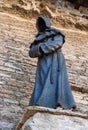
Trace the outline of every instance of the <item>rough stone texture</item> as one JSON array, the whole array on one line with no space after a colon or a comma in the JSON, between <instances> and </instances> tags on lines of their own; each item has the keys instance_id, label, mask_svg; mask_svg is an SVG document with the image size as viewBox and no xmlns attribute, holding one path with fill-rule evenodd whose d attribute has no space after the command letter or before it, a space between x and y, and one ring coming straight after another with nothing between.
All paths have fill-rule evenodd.
<instances>
[{"instance_id":1,"label":"rough stone texture","mask_svg":"<svg viewBox=\"0 0 88 130\"><path fill-rule=\"evenodd\" d=\"M74 9L74 8L73 4L72 4L65 0L53 0L55 1L49 0L24 0L26 1L22 0L14 0L16 1L8 0L0 0L0 9L2 13L3 11L9 13L14 14L18 16L22 16L21 17L29 19L34 17L36 18L40 15L46 16L52 18L52 20L56 27L57 22L59 22L59 27L63 27L68 29L69 28L73 29L76 28L81 30L85 30L88 31L88 24L87 20L88 18L88 14L86 14L86 11L83 12L79 10Z\"/></svg>"},{"instance_id":2,"label":"rough stone texture","mask_svg":"<svg viewBox=\"0 0 88 130\"><path fill-rule=\"evenodd\" d=\"M67 31L66 36L66 41L67 45L66 43L63 48L63 52L65 55L65 59L66 57L68 71L69 75L69 79L73 89L83 92L88 92L88 71L87 73L88 69L88 55L87 51L88 45L87 34L78 32L74 32L70 30L69 29L69 34ZM78 85L78 90L77 88Z\"/></svg>"},{"instance_id":3,"label":"rough stone texture","mask_svg":"<svg viewBox=\"0 0 88 130\"><path fill-rule=\"evenodd\" d=\"M75 117L72 118L71 116L67 117L69 116L60 115L58 116L45 113L44 114L38 113L36 114L35 114L32 118L27 121L22 129L23 130L87 130L88 128L88 122L87 120Z\"/></svg>"},{"instance_id":4,"label":"rough stone texture","mask_svg":"<svg viewBox=\"0 0 88 130\"><path fill-rule=\"evenodd\" d=\"M8 13L3 12L0 7L0 130L8 130L12 129L14 130L16 125L21 118L23 114L25 109L28 105L29 99L31 95L33 88L35 80L35 75L37 60L35 59L31 59L28 55L29 48L29 44L32 42L34 37L36 33L35 22L35 18L30 19L28 20L17 16L18 14L17 15L13 15ZM76 101L79 109L81 113L82 111L87 114L88 106L88 54L88 36L87 32L82 31L75 29L76 30L71 30L71 26L73 29L73 24L70 23L76 23L76 20L80 23L81 20L83 24L87 21L77 16L74 22L74 16L69 15L69 16L63 13L62 21L61 19L60 19L56 21L56 19L52 19L53 24L57 27L61 27L61 23L63 20L62 26L67 28L61 28L66 35L66 44L64 44L63 49L63 53L65 54L67 65L70 83L72 87L72 89L81 92L87 92L85 94L73 92ZM82 26L79 24L77 24L78 25L80 30ZM70 21L72 16L72 22L68 21L70 16ZM68 24L66 24L66 19L67 21ZM82 25L86 27L85 24L84 24ZM59 16L61 17L60 14L59 12ZM69 25L70 26L65 26L65 25Z\"/></svg>"},{"instance_id":5,"label":"rough stone texture","mask_svg":"<svg viewBox=\"0 0 88 130\"><path fill-rule=\"evenodd\" d=\"M16 128L16 130L20 130L21 126L22 128L22 130L44 130L44 129L48 130L52 129L57 130L63 130L61 129L68 130L66 129L71 130L69 129L76 130L74 129L81 130L79 129L83 130L88 128L88 124L87 126L88 120L85 119L88 119L88 113L86 114L85 115L82 111L82 113L78 112L73 112L70 110L63 110L59 108L55 110L55 109L46 108L42 107L34 106L35 107L31 107L27 108L27 110L22 119L19 123ZM74 127L75 124L75 129Z\"/></svg>"},{"instance_id":6,"label":"rough stone texture","mask_svg":"<svg viewBox=\"0 0 88 130\"><path fill-rule=\"evenodd\" d=\"M33 23L17 17L10 16L9 14L1 13L0 14L0 115L1 113L0 117L2 121L1 123L13 123L14 121L14 125L13 129L20 118L23 112L23 107L26 106L24 107L28 106L29 98L30 94L31 96L31 90L32 92L34 82L36 65L35 61L29 58L28 54L29 46L29 42L31 42L34 34L34 30L32 30L34 26ZM5 125L0 125L0 129L3 128L3 130L6 130ZM29 35L29 31L30 29L30 33ZM9 125L8 128L9 130ZM29 38L30 36L30 40Z\"/></svg>"}]
</instances>

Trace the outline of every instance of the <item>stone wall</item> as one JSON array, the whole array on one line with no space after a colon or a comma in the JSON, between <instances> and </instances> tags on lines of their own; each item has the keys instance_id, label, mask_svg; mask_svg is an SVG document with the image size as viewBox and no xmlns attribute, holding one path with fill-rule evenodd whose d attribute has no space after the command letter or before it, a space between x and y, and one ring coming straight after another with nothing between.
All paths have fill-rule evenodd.
<instances>
[{"instance_id":1,"label":"stone wall","mask_svg":"<svg viewBox=\"0 0 88 130\"><path fill-rule=\"evenodd\" d=\"M67 60L67 65L69 76L70 83L74 91L75 90L83 92L88 92L88 81L87 83L88 79L88 52L87 54L88 48L88 44L87 33L85 32L76 31L68 30L70 31L65 31L66 35L66 43L63 48L63 53L65 54L66 62Z\"/></svg>"},{"instance_id":2,"label":"stone wall","mask_svg":"<svg viewBox=\"0 0 88 130\"><path fill-rule=\"evenodd\" d=\"M30 97L33 89L35 78L36 65L37 61L36 59L31 59L28 54L29 49L29 45L32 41L36 32L35 23L35 19L31 19L30 21L11 15L3 13L0 12L0 108L1 114L0 119L1 117L0 127L5 126L4 130L8 127L9 128L10 127L14 128L14 124L13 122L17 123L23 112L24 108L26 108L27 105L28 107L29 99ZM63 31L66 35L66 44L64 44L63 49L63 53L65 54L67 65L69 75L70 85L71 83L73 89L84 92L88 92L88 52L88 36L86 32L68 30L62 29Z\"/></svg>"},{"instance_id":3,"label":"stone wall","mask_svg":"<svg viewBox=\"0 0 88 130\"><path fill-rule=\"evenodd\" d=\"M32 21L28 21L24 19L16 17L11 16L3 13L0 13L0 110L1 114L0 116L1 120L0 125L0 129L2 128L5 130L11 128L13 128L14 124L18 121L23 112L23 108L27 106L28 106L29 98L29 97L31 94L33 87L35 75L36 62L33 60L29 58L28 54L29 46L29 42L31 42L34 34L35 29L34 28L33 19Z\"/></svg>"}]
</instances>

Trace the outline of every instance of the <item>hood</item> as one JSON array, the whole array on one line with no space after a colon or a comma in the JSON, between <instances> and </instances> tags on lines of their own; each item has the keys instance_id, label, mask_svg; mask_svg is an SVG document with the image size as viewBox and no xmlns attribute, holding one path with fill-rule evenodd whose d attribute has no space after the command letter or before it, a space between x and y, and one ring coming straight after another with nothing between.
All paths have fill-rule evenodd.
<instances>
[{"instance_id":1,"label":"hood","mask_svg":"<svg viewBox=\"0 0 88 130\"><path fill-rule=\"evenodd\" d=\"M50 28L51 25L50 20L51 19L41 16L39 17L38 18L36 22L36 27L38 31L39 32L43 32L45 29Z\"/></svg>"}]
</instances>

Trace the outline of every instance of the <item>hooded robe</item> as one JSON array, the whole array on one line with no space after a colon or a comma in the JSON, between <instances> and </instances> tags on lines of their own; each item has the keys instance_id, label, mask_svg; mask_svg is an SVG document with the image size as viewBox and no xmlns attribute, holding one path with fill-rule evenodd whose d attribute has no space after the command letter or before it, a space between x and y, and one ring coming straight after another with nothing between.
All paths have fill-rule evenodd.
<instances>
[{"instance_id":1,"label":"hooded robe","mask_svg":"<svg viewBox=\"0 0 88 130\"><path fill-rule=\"evenodd\" d=\"M59 106L60 106L65 109L69 109L73 107L76 107L75 101L74 101L70 86L69 85L68 77L67 72L65 61L65 59L62 53L61 49L65 41L65 37L63 33L59 30L51 27L50 21L49 18L46 18L41 16L37 19L36 26L38 30L38 35L37 33L36 38L30 47L29 56L32 58L36 58L37 56L38 60L36 74L35 84L32 96L31 97L29 105L31 106L35 105L40 106L52 108L56 108Z\"/></svg>"}]
</instances>

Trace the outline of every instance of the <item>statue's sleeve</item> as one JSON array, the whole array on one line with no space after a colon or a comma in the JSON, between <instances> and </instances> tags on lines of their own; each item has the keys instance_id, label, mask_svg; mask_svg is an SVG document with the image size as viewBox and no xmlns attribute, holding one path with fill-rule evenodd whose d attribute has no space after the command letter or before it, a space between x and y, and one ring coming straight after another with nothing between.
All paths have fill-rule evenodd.
<instances>
[{"instance_id":1,"label":"statue's sleeve","mask_svg":"<svg viewBox=\"0 0 88 130\"><path fill-rule=\"evenodd\" d=\"M40 49L42 52L42 53L46 54L51 53L62 47L63 43L63 36L59 35L55 36L54 39L51 39L51 38L46 41L41 43L40 45Z\"/></svg>"},{"instance_id":2,"label":"statue's sleeve","mask_svg":"<svg viewBox=\"0 0 88 130\"><path fill-rule=\"evenodd\" d=\"M41 56L41 53L39 49L39 44L35 44L37 45L32 45L29 51L29 55L31 58L35 58Z\"/></svg>"},{"instance_id":3,"label":"statue's sleeve","mask_svg":"<svg viewBox=\"0 0 88 130\"><path fill-rule=\"evenodd\" d=\"M55 36L52 40L52 38L49 38L48 40L38 44L34 45L32 45L29 52L29 56L33 58L43 56L41 55L51 53L62 47L63 43L63 36L59 35Z\"/></svg>"}]
</instances>

